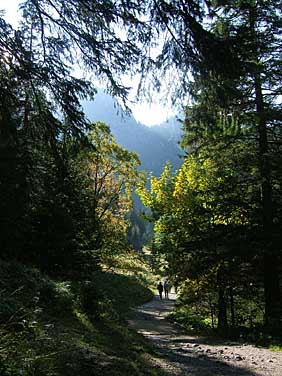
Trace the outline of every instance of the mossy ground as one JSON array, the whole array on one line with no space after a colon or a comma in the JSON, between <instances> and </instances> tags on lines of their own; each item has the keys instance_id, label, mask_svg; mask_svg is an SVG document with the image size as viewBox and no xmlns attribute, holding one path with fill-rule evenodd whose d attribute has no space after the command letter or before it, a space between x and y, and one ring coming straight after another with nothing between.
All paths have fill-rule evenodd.
<instances>
[{"instance_id":1,"label":"mossy ground","mask_svg":"<svg viewBox=\"0 0 282 376\"><path fill-rule=\"evenodd\" d=\"M127 254L120 258L113 270L96 272L86 280L76 281L55 281L43 275L37 270L14 263L0 262L0 292L1 296L0 311L0 376L59 376L140 375L160 375L160 371L152 367L151 362L153 350L143 337L128 328L125 318L131 307L141 304L151 299L152 293L150 289L155 282L155 278L144 261L135 254Z\"/></svg>"}]
</instances>

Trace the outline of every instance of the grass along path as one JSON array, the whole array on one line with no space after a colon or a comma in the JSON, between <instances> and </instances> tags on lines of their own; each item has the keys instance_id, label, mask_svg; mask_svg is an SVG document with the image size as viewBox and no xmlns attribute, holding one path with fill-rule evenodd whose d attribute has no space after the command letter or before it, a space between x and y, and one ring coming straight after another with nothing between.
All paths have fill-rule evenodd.
<instances>
[{"instance_id":1,"label":"grass along path","mask_svg":"<svg viewBox=\"0 0 282 376\"><path fill-rule=\"evenodd\" d=\"M249 345L211 338L187 335L167 320L166 317L175 304L175 295L170 293L170 300L160 300L158 296L148 303L136 309L134 309L128 321L131 327L151 341L156 349L155 357L153 359L154 367L160 369L167 375L211 376L282 376L282 352L275 352L270 350Z\"/></svg>"},{"instance_id":2,"label":"grass along path","mask_svg":"<svg viewBox=\"0 0 282 376\"><path fill-rule=\"evenodd\" d=\"M42 274L39 270L16 263L7 262L0 259L0 376L143 376L160 376L161 372L151 366L152 346L140 335L128 327L125 316L131 308L150 300L153 295L149 288L155 285L155 277L150 271L147 264L135 253L128 253L119 257L117 265L119 270L99 271L89 274L87 280L56 280Z\"/></svg>"}]
</instances>

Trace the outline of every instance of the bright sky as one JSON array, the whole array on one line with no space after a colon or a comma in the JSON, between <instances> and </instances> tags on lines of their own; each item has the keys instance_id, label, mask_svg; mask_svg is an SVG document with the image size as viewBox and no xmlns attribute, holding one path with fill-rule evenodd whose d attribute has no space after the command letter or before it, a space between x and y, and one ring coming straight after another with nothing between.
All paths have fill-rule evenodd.
<instances>
[{"instance_id":1,"label":"bright sky","mask_svg":"<svg viewBox=\"0 0 282 376\"><path fill-rule=\"evenodd\" d=\"M167 120L175 114L169 106L165 107L155 101L150 103L144 102L129 106L132 110L134 118L143 124L150 126L154 125L159 124ZM0 10L5 10L6 14L5 19L10 23L16 27L18 19L17 10L20 0L0 0ZM135 83L130 81L125 84L130 86L135 87Z\"/></svg>"},{"instance_id":2,"label":"bright sky","mask_svg":"<svg viewBox=\"0 0 282 376\"><path fill-rule=\"evenodd\" d=\"M18 18L17 11L18 5L20 1L18 0L0 0L0 10L5 10L6 14L6 17L5 17L12 25L16 25Z\"/></svg>"},{"instance_id":3,"label":"bright sky","mask_svg":"<svg viewBox=\"0 0 282 376\"><path fill-rule=\"evenodd\" d=\"M140 104L132 106L132 110L134 118L143 124L150 126L159 124L166 121L167 120L171 117L175 115L175 114L171 108L166 108L159 104L155 103L150 104L148 103L140 103Z\"/></svg>"}]
</instances>

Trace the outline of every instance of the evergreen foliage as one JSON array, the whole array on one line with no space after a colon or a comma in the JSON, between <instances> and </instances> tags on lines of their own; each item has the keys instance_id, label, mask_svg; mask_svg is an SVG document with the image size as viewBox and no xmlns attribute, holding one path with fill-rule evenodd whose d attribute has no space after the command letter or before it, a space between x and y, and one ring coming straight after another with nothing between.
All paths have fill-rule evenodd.
<instances>
[{"instance_id":1,"label":"evergreen foliage","mask_svg":"<svg viewBox=\"0 0 282 376\"><path fill-rule=\"evenodd\" d=\"M125 100L128 89L121 84L121 75L132 70L134 65L143 59L138 46L141 30L145 32L145 26L137 17L141 10L135 3L87 2L42 1L28 0L21 3L22 19L16 31L1 16L0 29L0 66L1 82L0 115L1 125L0 129L1 203L0 211L1 235L0 243L2 257L35 264L52 274L68 274L80 269L81 258L85 249L89 251L101 249L108 238L109 249L126 247L124 239L125 225L122 231L112 218L122 217L127 209L130 186L137 175L137 158L116 145L106 129L97 125L96 139L91 140L88 135L90 128L80 107L80 99L94 95L95 89L91 83L72 74L75 64L82 65L107 83L109 91ZM109 191L113 189L111 197L104 192L95 193L95 187L91 187L83 165L79 165L83 153L85 158L93 158L95 147L104 159L111 161L111 171L105 172ZM96 205L92 213L91 197L99 194L104 202L100 203L102 214L97 215ZM103 148L96 144L99 138L105 137ZM111 211L112 219L104 219L102 227L102 217ZM126 36L120 36L119 28L127 29ZM107 161L101 161L101 168L106 168ZM129 29L129 23L136 24L134 29ZM90 263L98 263L96 255ZM102 232L104 239L98 239ZM119 205L117 196L121 196Z\"/></svg>"},{"instance_id":2,"label":"evergreen foliage","mask_svg":"<svg viewBox=\"0 0 282 376\"><path fill-rule=\"evenodd\" d=\"M150 190L143 184L139 189L142 200L152 211L151 219L155 224L155 236L152 243L153 252L176 283L182 282L182 301L192 302L196 291L206 302L201 308L202 312L210 312L213 321L216 313L218 329L239 325L239 311L246 315L242 307L246 302L251 306L257 321L271 331L281 330L281 227L282 223L281 158L281 0L256 0L216 1L192 0L154 1L26 0L21 3L22 19L16 30L0 15L0 240L1 258L35 265L56 278L85 279L104 264L111 266L111 260L123 249L127 247L125 214L129 211L132 189L140 179L137 156L116 144L107 126L102 123L90 124L86 121L79 100L95 95L95 89L89 81L77 78L74 73L76 64L105 83L109 92L121 98L125 104L129 88L123 85L124 74L140 75L139 93L151 86L161 90L164 78L172 77L167 84L174 100L183 103L190 97L184 124L185 134L182 143L187 155L181 168L174 174L168 164L159 178L152 177ZM154 60L149 49L157 46L162 50ZM141 224L132 228L130 237L135 239ZM8 303L2 316L5 321L11 307ZM259 313L264 293L264 319ZM138 220L132 212L132 218L137 225ZM67 292L65 299L73 299Z\"/></svg>"},{"instance_id":3,"label":"evergreen foliage","mask_svg":"<svg viewBox=\"0 0 282 376\"><path fill-rule=\"evenodd\" d=\"M190 154L175 178L165 178L166 170L159 180L153 180L150 194L142 191L143 199L155 212L156 234L153 246L163 253L173 273L180 274L182 280L191 276L191 268L196 271L195 276L201 276L205 268L218 268L216 280L218 291L218 326L227 326L226 309L226 286L233 285L231 267L233 262L244 270L246 261L256 273L255 277L258 288L263 285L265 297L265 312L264 323L271 331L281 327L281 250L280 187L276 179L280 175L277 162L281 154L279 150L281 121L279 101L281 90L281 70L277 69L281 64L281 14L279 1L191 2L174 1L169 3L163 2L155 6L161 15L162 24L168 36L158 60L163 72L174 67L181 77L177 93L190 94L192 104L187 106L182 145ZM177 188L183 192L175 202ZM178 222L179 213L184 213L182 217ZM169 191L166 181L170 182Z\"/></svg>"}]
</instances>

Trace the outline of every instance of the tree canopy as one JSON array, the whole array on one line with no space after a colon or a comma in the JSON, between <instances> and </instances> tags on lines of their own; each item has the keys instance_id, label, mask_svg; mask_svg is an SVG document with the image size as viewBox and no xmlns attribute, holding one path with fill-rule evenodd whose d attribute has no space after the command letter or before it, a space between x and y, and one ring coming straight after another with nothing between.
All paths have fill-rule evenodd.
<instances>
[{"instance_id":1,"label":"tree canopy","mask_svg":"<svg viewBox=\"0 0 282 376\"><path fill-rule=\"evenodd\" d=\"M258 0L214 1L202 0L102 1L26 0L21 3L22 19L15 29L0 16L0 153L1 185L0 223L3 230L0 241L2 256L43 265L50 271L60 273L78 263L77 254L103 247L115 240L115 231L124 234L125 222L121 218L128 207L129 192L138 179L136 156L115 144L107 127L101 124L90 125L84 117L79 99L96 94L93 81L75 77L76 66L104 83L109 91L126 102L129 89L123 83L124 75L140 76L139 92L153 88L160 90L165 86L169 96L185 106L184 136L182 144L187 153L182 167L174 176L167 165L159 179L151 178L151 191L140 190L143 200L153 211L156 233L153 244L179 278L204 278L202 269L207 268L218 294L218 323L226 326L226 283L240 283L235 264L244 270L252 270L259 289L263 285L265 298L265 325L272 329L281 325L281 107L281 0Z\"/></svg>"},{"instance_id":2,"label":"tree canopy","mask_svg":"<svg viewBox=\"0 0 282 376\"><path fill-rule=\"evenodd\" d=\"M281 87L281 61L281 5L279 1L193 2L173 1L156 4L168 36L158 60L162 74L174 67L180 78L173 87L176 91L178 98L188 93L192 101L187 105L184 126L185 133L182 143L187 152L194 156L197 169L193 171L190 156L186 157L190 168L187 176L183 169L188 167L185 161L177 176L172 189L175 193L177 181L185 193L179 196L183 209L177 209L169 205L166 214L158 201L161 197L154 190L158 183L166 193L164 174L158 182L152 181L151 199L143 193L143 199L154 211L160 207L160 219L157 215L155 243L158 239L173 239L174 247L160 246L167 258L176 258L175 265L178 272L191 263L191 253L194 248L205 250L204 244L218 244L217 233L230 255L237 246L242 261L246 257L254 257L261 262L256 267L264 276L263 281L265 297L265 324L270 327L281 327L281 250L279 237L281 222L279 218L281 191L276 179L280 174L278 167L281 119L280 99ZM209 161L213 161L222 173L220 186L204 186L202 191L199 187L209 169ZM192 193L190 187L195 178L198 185ZM177 216L182 210L186 213L178 224ZM168 202L176 194L169 192ZM189 241L182 240L188 231ZM219 291L219 300L222 304L222 291ZM200 222L195 214L203 216ZM182 259L185 254L189 255L188 260ZM204 166L200 175L199 166ZM210 200L205 203L206 195ZM198 273L202 270L198 264ZM176 242L182 242L182 247ZM220 258L225 259L223 253Z\"/></svg>"}]
</instances>

